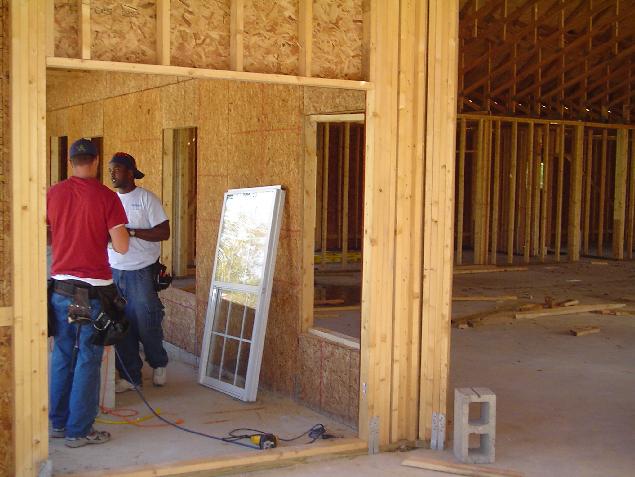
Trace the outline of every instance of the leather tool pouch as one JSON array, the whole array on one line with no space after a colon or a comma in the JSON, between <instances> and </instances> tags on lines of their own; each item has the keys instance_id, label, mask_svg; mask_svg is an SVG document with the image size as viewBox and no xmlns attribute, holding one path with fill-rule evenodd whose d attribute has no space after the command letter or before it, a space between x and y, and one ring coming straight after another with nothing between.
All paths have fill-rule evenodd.
<instances>
[{"instance_id":1,"label":"leather tool pouch","mask_svg":"<svg viewBox=\"0 0 635 477\"><path fill-rule=\"evenodd\" d=\"M93 324L95 331L91 344L102 346L108 346L117 344L127 335L130 325L124 314L126 302L124 298L119 295L115 285L110 285L105 287L97 287L97 293L102 305L102 311Z\"/></svg>"}]
</instances>

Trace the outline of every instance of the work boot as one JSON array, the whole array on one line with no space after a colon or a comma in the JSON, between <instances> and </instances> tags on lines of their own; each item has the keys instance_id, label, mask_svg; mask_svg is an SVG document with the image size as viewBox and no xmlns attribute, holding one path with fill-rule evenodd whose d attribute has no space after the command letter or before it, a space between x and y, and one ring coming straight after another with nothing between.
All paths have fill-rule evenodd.
<instances>
[{"instance_id":1,"label":"work boot","mask_svg":"<svg viewBox=\"0 0 635 477\"><path fill-rule=\"evenodd\" d=\"M153 382L154 386L163 386L166 384L167 380L167 369L164 367L159 367L154 369L153 374Z\"/></svg>"}]
</instances>

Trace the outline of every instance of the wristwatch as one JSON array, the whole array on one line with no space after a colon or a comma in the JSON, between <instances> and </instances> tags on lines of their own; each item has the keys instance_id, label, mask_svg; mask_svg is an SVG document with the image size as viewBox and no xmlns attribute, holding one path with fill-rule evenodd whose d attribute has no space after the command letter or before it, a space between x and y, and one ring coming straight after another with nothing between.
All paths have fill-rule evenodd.
<instances>
[{"instance_id":1,"label":"wristwatch","mask_svg":"<svg viewBox=\"0 0 635 477\"><path fill-rule=\"evenodd\" d=\"M129 236L134 237L136 236L136 232L135 229L128 229Z\"/></svg>"}]
</instances>

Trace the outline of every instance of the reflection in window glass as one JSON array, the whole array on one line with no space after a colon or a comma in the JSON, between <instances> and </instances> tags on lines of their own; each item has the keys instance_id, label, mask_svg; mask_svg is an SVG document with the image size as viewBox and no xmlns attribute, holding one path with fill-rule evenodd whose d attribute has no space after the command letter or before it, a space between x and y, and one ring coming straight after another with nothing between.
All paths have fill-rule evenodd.
<instances>
[{"instance_id":1,"label":"reflection in window glass","mask_svg":"<svg viewBox=\"0 0 635 477\"><path fill-rule=\"evenodd\" d=\"M216 270L216 280L223 282L257 286L261 283L264 271L267 248L267 241L271 224L271 219L276 196L274 191L267 192L235 194L227 197L224 214L223 224L219 240Z\"/></svg>"}]
</instances>

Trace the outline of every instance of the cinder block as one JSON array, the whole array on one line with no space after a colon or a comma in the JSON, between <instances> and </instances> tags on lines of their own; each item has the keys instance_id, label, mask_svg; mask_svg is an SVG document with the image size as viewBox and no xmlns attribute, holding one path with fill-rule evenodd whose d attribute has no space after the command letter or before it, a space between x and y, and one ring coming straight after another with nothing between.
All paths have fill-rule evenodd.
<instances>
[{"instance_id":1,"label":"cinder block","mask_svg":"<svg viewBox=\"0 0 635 477\"><path fill-rule=\"evenodd\" d=\"M495 457L496 404L496 396L489 388L455 388L454 415L454 439L453 443L454 455L460 462L473 464L486 463L494 463ZM470 435L478 435L479 446L475 448L469 448ZM473 409L478 411L477 416L470 417L470 404L474 404Z\"/></svg>"}]
</instances>

